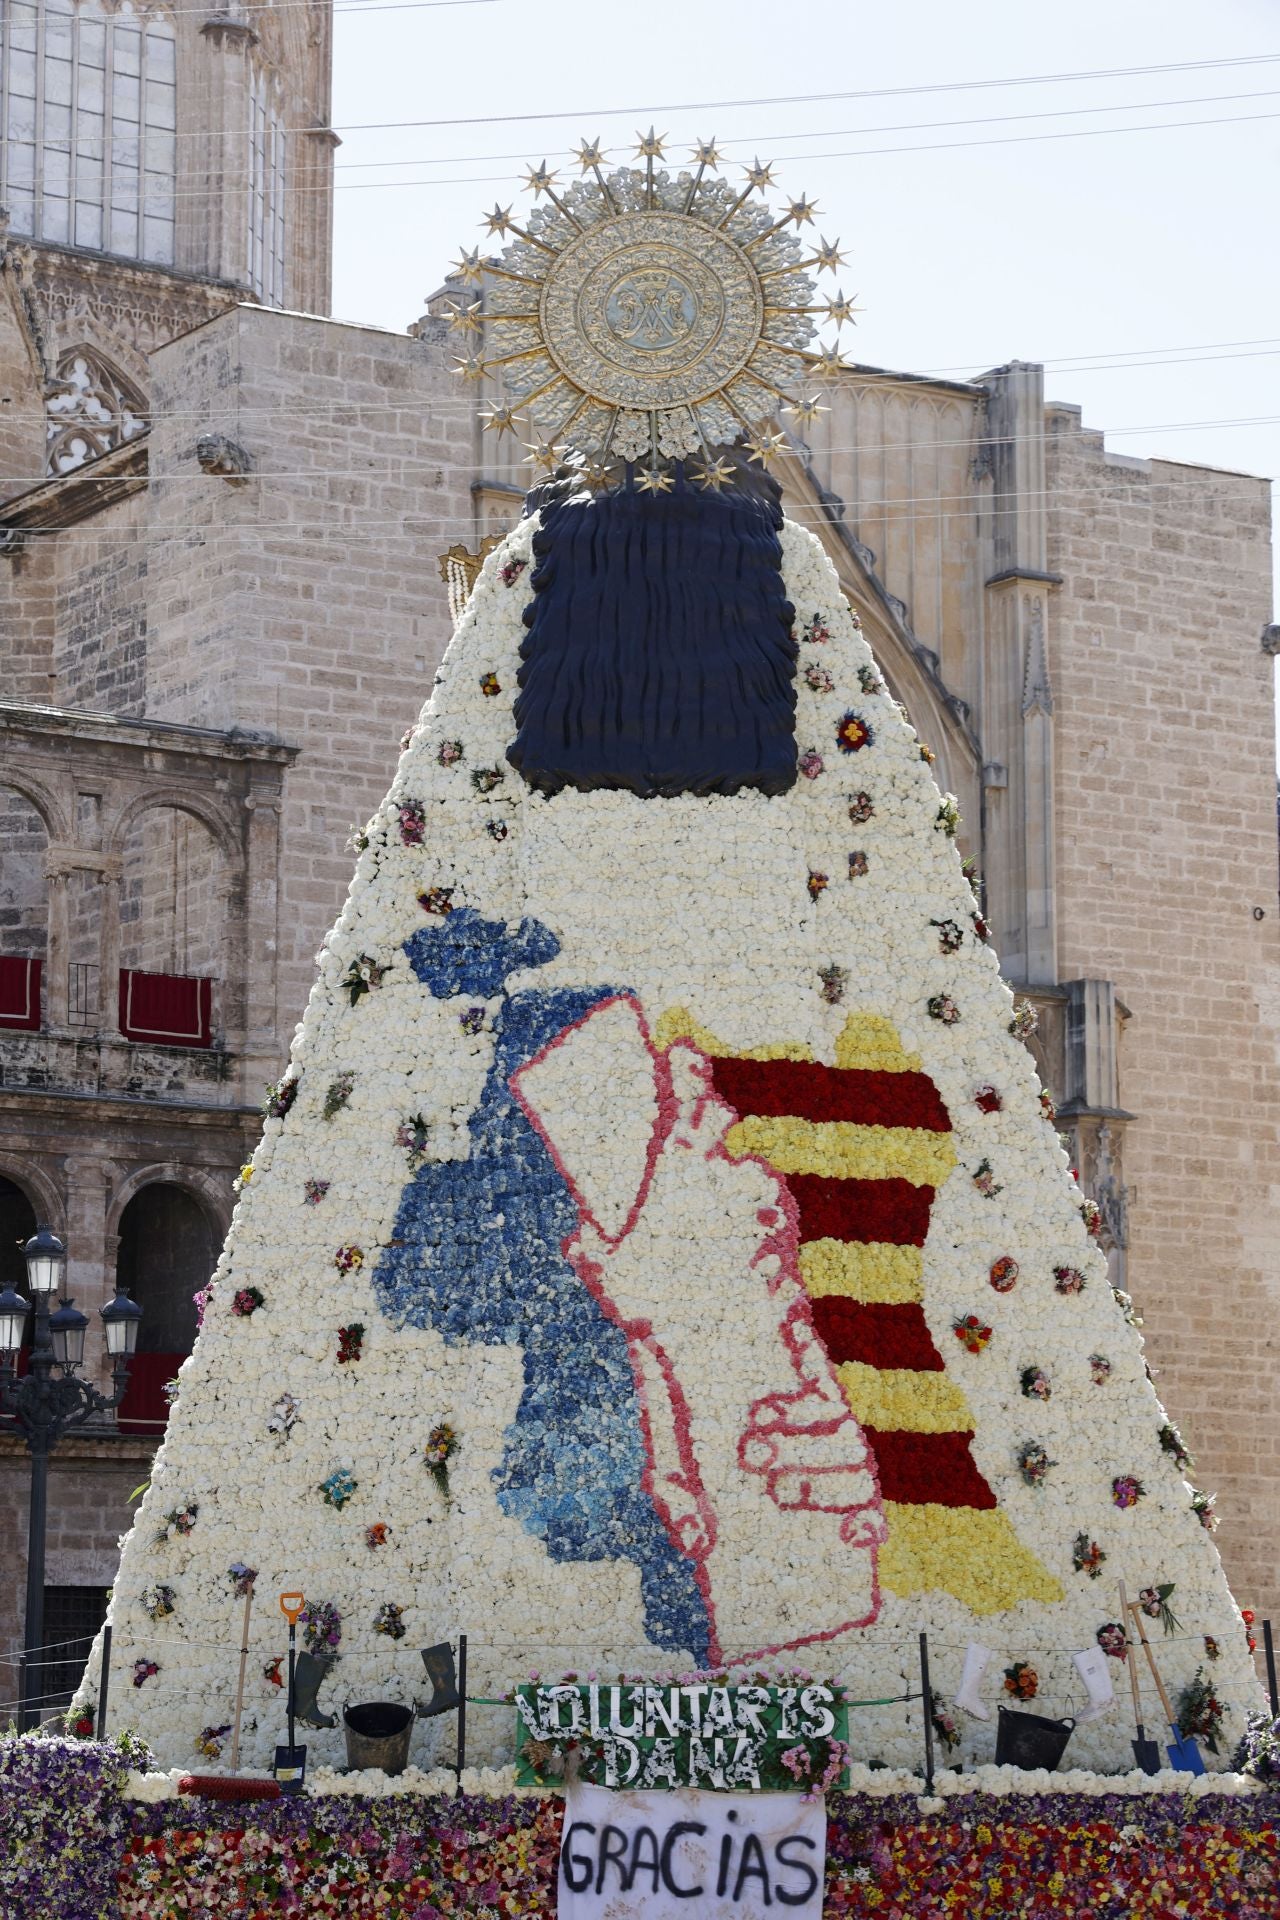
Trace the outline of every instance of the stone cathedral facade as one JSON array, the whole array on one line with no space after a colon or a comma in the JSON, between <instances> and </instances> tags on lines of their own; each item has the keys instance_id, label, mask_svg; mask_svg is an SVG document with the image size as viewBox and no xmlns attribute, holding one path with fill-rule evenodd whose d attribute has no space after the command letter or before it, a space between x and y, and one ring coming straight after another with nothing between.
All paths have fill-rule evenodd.
<instances>
[{"instance_id":1,"label":"stone cathedral facade","mask_svg":"<svg viewBox=\"0 0 1280 1920\"><path fill-rule=\"evenodd\" d=\"M93 1311L123 1273L147 1314L134 1384L118 1425L68 1439L56 1459L48 1568L50 1640L93 1631L116 1566L116 1539L166 1416L162 1390L195 1336L194 1295L210 1272L261 1117L350 873L349 837L379 802L451 627L440 557L508 531L527 483L454 383L446 297L403 333L330 321L329 9L322 3L212 12L7 0L1 25L0 322L0 1273L21 1283L12 1244L44 1219L66 1240L76 1301ZM1280 1276L1280 1035L1268 487L1250 476L1113 454L1027 362L960 384L860 366L841 377L828 414L779 460L787 514L819 536L892 691L935 754L939 786L955 794L1006 978L1040 1015L1031 1044L1086 1190L1099 1205L1114 1283L1133 1294L1160 1392L1196 1457L1196 1483L1217 1496L1226 1569L1244 1605L1280 1607L1280 1472L1262 1439L1280 1410L1270 1350ZM25 1551L25 1457L0 1428L0 1543L15 1570ZM0 1593L0 1651L21 1643L18 1578Z\"/></svg>"}]
</instances>

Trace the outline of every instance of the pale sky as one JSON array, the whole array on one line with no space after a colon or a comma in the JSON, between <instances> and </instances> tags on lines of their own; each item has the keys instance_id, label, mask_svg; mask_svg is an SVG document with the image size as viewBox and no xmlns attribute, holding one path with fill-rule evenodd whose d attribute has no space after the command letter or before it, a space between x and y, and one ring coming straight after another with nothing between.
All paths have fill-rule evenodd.
<instances>
[{"instance_id":1,"label":"pale sky","mask_svg":"<svg viewBox=\"0 0 1280 1920\"><path fill-rule=\"evenodd\" d=\"M416 318L461 246L481 243L480 215L496 201L531 204L519 185L528 162L561 163L584 135L624 160L652 117L678 163L695 138L715 135L733 173L756 154L776 162L779 188L818 200L818 229L848 249L843 288L866 309L843 343L848 357L896 369L969 375L1012 358L1046 361L1049 397L1078 404L1114 450L1280 476L1280 192L1280 9L1273 0L1076 0L1071 8L1007 0L907 0L868 8L854 0L536 0L470 0L453 6L337 0L334 122L344 141L337 154L335 315L400 328ZM720 103L828 93L865 96L756 106ZM1098 77L1099 69L1183 67Z\"/></svg>"}]
</instances>

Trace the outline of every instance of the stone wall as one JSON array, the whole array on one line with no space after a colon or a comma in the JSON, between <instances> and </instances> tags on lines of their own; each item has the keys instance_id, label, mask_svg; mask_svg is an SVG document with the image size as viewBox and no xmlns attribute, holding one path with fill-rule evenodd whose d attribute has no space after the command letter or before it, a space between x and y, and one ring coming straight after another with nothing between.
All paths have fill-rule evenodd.
<instances>
[{"instance_id":1,"label":"stone wall","mask_svg":"<svg viewBox=\"0 0 1280 1920\"><path fill-rule=\"evenodd\" d=\"M47 944L48 889L45 874L45 857L48 839L43 819L27 797L13 788L0 785L0 952L23 957L43 957Z\"/></svg>"},{"instance_id":2,"label":"stone wall","mask_svg":"<svg viewBox=\"0 0 1280 1920\"><path fill-rule=\"evenodd\" d=\"M1280 1407L1275 1356L1280 1289L1280 997L1272 664L1258 644L1271 605L1268 486L1246 476L1108 456L1100 435L1082 432L1077 409L1049 410L1050 566L1065 577L1051 604L1056 751L1059 978L1108 978L1129 1010L1120 1055L1120 1104L1137 1115L1124 1137L1130 1225L1129 1284L1142 1314L1157 1387L1197 1457L1196 1484L1220 1493L1220 1544L1239 1600L1275 1616L1280 1608L1280 1460L1274 1439ZM1151 1574L1177 1580L1176 1565Z\"/></svg>"},{"instance_id":3,"label":"stone wall","mask_svg":"<svg viewBox=\"0 0 1280 1920\"><path fill-rule=\"evenodd\" d=\"M163 349L152 359L160 415L153 433L148 612L148 696L150 713L204 726L274 731L302 749L286 780L282 821L278 1027L282 1052L310 988L318 943L335 917L351 877L350 834L380 802L396 764L401 734L417 718L450 630L438 556L456 540L471 540L471 464L454 439L456 397L443 343L242 307ZM204 474L194 460L194 441L214 419L253 462L244 482Z\"/></svg>"},{"instance_id":4,"label":"stone wall","mask_svg":"<svg viewBox=\"0 0 1280 1920\"><path fill-rule=\"evenodd\" d=\"M199 820L171 806L155 806L137 817L124 843L120 901L121 966L146 972L210 976L221 982L227 974L227 911L230 877L218 841Z\"/></svg>"},{"instance_id":5,"label":"stone wall","mask_svg":"<svg viewBox=\"0 0 1280 1920\"><path fill-rule=\"evenodd\" d=\"M113 1583L116 1559L115 1541L133 1522L128 1498L148 1474L152 1447L147 1441L127 1442L115 1437L97 1440L74 1436L64 1439L52 1463L49 1477L46 1549L46 1586L109 1588ZM8 1569L25 1568L30 1466L25 1450L14 1438L0 1436L0 1551ZM25 1574L0 1582L0 1646L7 1657L21 1647ZM0 1721L8 1722L17 1695L17 1666L0 1665Z\"/></svg>"},{"instance_id":6,"label":"stone wall","mask_svg":"<svg viewBox=\"0 0 1280 1920\"><path fill-rule=\"evenodd\" d=\"M57 575L55 586L54 705L131 715L143 714L146 703L146 635L143 593L148 559L143 534L145 498L138 493L82 526L69 530L56 543Z\"/></svg>"}]
</instances>

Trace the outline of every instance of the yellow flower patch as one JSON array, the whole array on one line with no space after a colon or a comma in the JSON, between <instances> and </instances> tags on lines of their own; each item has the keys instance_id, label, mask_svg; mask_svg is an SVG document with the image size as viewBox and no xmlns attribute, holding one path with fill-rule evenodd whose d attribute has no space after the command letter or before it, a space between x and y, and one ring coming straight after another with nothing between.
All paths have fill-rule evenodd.
<instances>
[{"instance_id":1,"label":"yellow flower patch","mask_svg":"<svg viewBox=\"0 0 1280 1920\"><path fill-rule=\"evenodd\" d=\"M956 1164L951 1135L912 1127L887 1127L843 1121L811 1121L789 1116L749 1116L730 1128L725 1138L726 1150L737 1158L751 1153L763 1157L782 1174L812 1174L830 1178L879 1180L897 1178L919 1186L940 1187Z\"/></svg>"},{"instance_id":2,"label":"yellow flower patch","mask_svg":"<svg viewBox=\"0 0 1280 1920\"><path fill-rule=\"evenodd\" d=\"M905 1369L880 1369L862 1362L842 1362L835 1370L855 1416L861 1424L878 1430L926 1433L973 1431L974 1423L963 1391L942 1372L923 1372Z\"/></svg>"},{"instance_id":3,"label":"yellow flower patch","mask_svg":"<svg viewBox=\"0 0 1280 1920\"><path fill-rule=\"evenodd\" d=\"M920 1248L892 1243L851 1243L829 1237L802 1244L799 1250L799 1269L807 1292L812 1299L840 1296L865 1304L912 1304L923 1300L923 1256Z\"/></svg>"},{"instance_id":4,"label":"yellow flower patch","mask_svg":"<svg viewBox=\"0 0 1280 1920\"><path fill-rule=\"evenodd\" d=\"M909 1505L887 1502L884 1506L889 1535L879 1557L879 1578L883 1588L904 1596L933 1588L950 1593L978 1615L996 1613L1027 1599L1052 1604L1064 1599L1061 1585L1017 1539L1006 1515L998 1509L951 1508L933 1504Z\"/></svg>"},{"instance_id":5,"label":"yellow flower patch","mask_svg":"<svg viewBox=\"0 0 1280 1920\"><path fill-rule=\"evenodd\" d=\"M882 1016L869 1013L856 1013L849 1015L836 1042L835 1063L838 1068L919 1072L923 1070L921 1056L917 1053L908 1054L904 1051L892 1022Z\"/></svg>"},{"instance_id":6,"label":"yellow flower patch","mask_svg":"<svg viewBox=\"0 0 1280 1920\"><path fill-rule=\"evenodd\" d=\"M666 1010L658 1019L653 1030L653 1044L660 1051L666 1051L676 1040L688 1040L710 1057L728 1057L763 1061L783 1059L812 1062L814 1055L809 1047L799 1042L781 1042L743 1049L735 1048L726 1044L699 1022L686 1007L674 1007Z\"/></svg>"}]
</instances>

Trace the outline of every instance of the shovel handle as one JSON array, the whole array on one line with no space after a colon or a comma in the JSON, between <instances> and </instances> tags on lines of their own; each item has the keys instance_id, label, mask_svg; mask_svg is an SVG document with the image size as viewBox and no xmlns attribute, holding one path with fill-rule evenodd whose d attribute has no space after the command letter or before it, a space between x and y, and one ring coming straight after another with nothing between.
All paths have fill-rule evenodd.
<instances>
[{"instance_id":1,"label":"shovel handle","mask_svg":"<svg viewBox=\"0 0 1280 1920\"><path fill-rule=\"evenodd\" d=\"M1138 1603L1129 1603L1129 1611L1135 1622L1160 1700L1170 1727L1176 1730L1175 1716L1156 1663L1142 1623L1140 1607Z\"/></svg>"},{"instance_id":2,"label":"shovel handle","mask_svg":"<svg viewBox=\"0 0 1280 1920\"><path fill-rule=\"evenodd\" d=\"M1136 1649L1131 1646L1127 1629L1128 1615L1128 1605L1124 1583L1120 1581L1119 1585L1122 1631L1125 1631L1127 1656L1125 1663L1127 1667L1133 1707L1135 1726L1140 1739L1144 1737L1142 1715L1136 1666Z\"/></svg>"}]
</instances>

